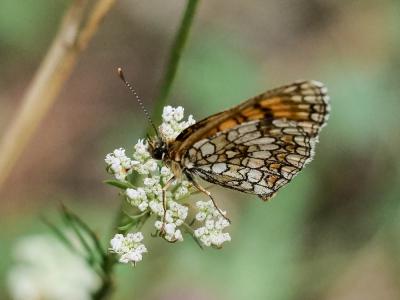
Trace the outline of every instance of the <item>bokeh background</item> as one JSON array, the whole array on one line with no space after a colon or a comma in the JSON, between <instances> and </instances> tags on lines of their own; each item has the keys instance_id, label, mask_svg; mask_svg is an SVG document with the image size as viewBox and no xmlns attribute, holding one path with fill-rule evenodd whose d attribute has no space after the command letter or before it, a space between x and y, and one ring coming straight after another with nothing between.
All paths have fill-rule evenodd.
<instances>
[{"instance_id":1,"label":"bokeh background","mask_svg":"<svg viewBox=\"0 0 400 300\"><path fill-rule=\"evenodd\" d=\"M329 87L332 103L332 113L328 125L322 132L315 160L268 204L254 197L216 187L212 189L221 206L228 211L233 222L230 232L233 240L220 251L209 249L202 252L189 238L184 243L172 245L157 239L148 240L149 253L138 267L120 266L117 270L118 289L113 299L336 299L400 299L400 226L399 185L400 69L400 2L393 0L370 1L298 0L228 0L210 1L202 0L199 6L187 47L184 53L169 104L183 106L198 119L232 106L267 89L302 78L322 80ZM143 113L115 75L115 67L122 66L150 110L158 89L169 48L185 4L184 0L121 0L108 16L63 89L61 94L22 155L0 194L0 299L8 299L5 283L6 275L13 263L13 245L20 237L49 231L39 220L40 214L56 219L59 203L64 203L94 227L100 236L107 237L110 225L121 201L114 189L101 183L108 178L103 161L105 154L120 146L128 148L135 144L147 125ZM2 0L0 6L0 135L14 117L24 92L53 38L69 1L35 0L16 1Z\"/></svg>"}]
</instances>

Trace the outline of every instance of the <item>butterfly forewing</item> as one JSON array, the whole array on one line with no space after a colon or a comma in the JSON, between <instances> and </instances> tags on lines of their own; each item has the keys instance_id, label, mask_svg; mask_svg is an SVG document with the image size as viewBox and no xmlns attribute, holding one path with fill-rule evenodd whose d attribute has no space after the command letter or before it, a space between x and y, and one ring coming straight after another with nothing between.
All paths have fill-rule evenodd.
<instances>
[{"instance_id":1,"label":"butterfly forewing","mask_svg":"<svg viewBox=\"0 0 400 300\"><path fill-rule=\"evenodd\" d=\"M321 83L313 81L302 81L264 93L245 102L231 109L209 117L191 126L182 132L172 144L170 150L170 154L173 159L180 162L183 169L208 181L225 187L249 193L256 194L263 199L268 199L281 187L290 181L312 158L318 133L325 123L328 117L329 107L326 89Z\"/></svg>"}]
</instances>

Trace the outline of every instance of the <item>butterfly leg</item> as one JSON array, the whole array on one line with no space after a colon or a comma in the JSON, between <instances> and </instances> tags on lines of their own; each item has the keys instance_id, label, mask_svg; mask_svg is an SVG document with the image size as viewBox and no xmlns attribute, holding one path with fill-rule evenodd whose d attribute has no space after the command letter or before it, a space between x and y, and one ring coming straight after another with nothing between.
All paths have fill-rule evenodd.
<instances>
[{"instance_id":1,"label":"butterfly leg","mask_svg":"<svg viewBox=\"0 0 400 300\"><path fill-rule=\"evenodd\" d=\"M190 182L201 192L208 196L211 200L212 201L214 206L223 218L224 218L230 223L231 223L230 219L226 217L224 213L222 211L217 205L214 199L209 191L208 191L199 184L194 180L193 176L186 172L187 173L185 173Z\"/></svg>"}]
</instances>

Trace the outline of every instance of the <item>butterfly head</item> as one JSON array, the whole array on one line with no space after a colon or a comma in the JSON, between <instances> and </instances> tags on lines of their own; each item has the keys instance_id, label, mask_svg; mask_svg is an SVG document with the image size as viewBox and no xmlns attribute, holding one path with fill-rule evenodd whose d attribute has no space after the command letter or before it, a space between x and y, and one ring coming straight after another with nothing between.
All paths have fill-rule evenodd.
<instances>
[{"instance_id":1,"label":"butterfly head","mask_svg":"<svg viewBox=\"0 0 400 300\"><path fill-rule=\"evenodd\" d=\"M152 157L153 158L157 160L164 160L167 153L167 146L165 142L162 139L158 138L149 138L148 141L148 145L149 151Z\"/></svg>"}]
</instances>

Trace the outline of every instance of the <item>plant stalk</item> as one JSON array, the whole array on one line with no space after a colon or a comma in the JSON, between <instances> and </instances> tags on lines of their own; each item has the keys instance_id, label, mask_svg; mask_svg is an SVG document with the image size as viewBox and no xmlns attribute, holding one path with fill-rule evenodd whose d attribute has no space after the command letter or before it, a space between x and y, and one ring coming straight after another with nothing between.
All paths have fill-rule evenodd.
<instances>
[{"instance_id":1,"label":"plant stalk","mask_svg":"<svg viewBox=\"0 0 400 300\"><path fill-rule=\"evenodd\" d=\"M22 100L22 103L14 118L5 132L0 144L0 188L1 188L24 149L33 136L39 125L55 101L62 88L72 72L79 56L86 48L88 44L96 32L101 22L117 0L98 0L89 13L86 23L81 27L84 15L88 0L74 0L64 16L59 29L46 55L38 69Z\"/></svg>"},{"instance_id":2,"label":"plant stalk","mask_svg":"<svg viewBox=\"0 0 400 300\"><path fill-rule=\"evenodd\" d=\"M197 6L199 1L197 0L188 0L184 14L170 50L168 61L167 60L165 71L158 95L156 99L155 105L153 109L152 119L156 119L160 117L163 109L170 94L173 82L175 78L182 53L187 41L190 29L192 25Z\"/></svg>"},{"instance_id":3,"label":"plant stalk","mask_svg":"<svg viewBox=\"0 0 400 300\"><path fill-rule=\"evenodd\" d=\"M160 116L170 93L184 48L186 44L193 21L197 6L199 1L197 0L188 0L186 7L175 37L173 41L163 77L158 97L156 99L155 105L153 109L152 118L154 119ZM103 282L103 286L99 290L99 291L93 298L93 300L101 300L106 298L110 293L112 289L112 285L110 280L114 265L116 264L116 260L112 259L112 255L108 253L107 271L109 272L108 276L109 280ZM123 204L121 204L116 214L113 225L112 234L119 233L125 233L124 231L119 229L121 226L121 220L124 220Z\"/></svg>"}]
</instances>

